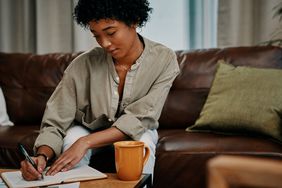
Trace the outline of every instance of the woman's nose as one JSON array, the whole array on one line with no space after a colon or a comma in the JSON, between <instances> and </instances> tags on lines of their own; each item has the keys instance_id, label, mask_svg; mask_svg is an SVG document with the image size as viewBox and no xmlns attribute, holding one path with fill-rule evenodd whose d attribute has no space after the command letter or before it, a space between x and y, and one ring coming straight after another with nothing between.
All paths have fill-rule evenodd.
<instances>
[{"instance_id":1,"label":"woman's nose","mask_svg":"<svg viewBox=\"0 0 282 188\"><path fill-rule=\"evenodd\" d=\"M109 40L105 39L102 40L100 45L102 46L100 47L107 48L111 45L111 42Z\"/></svg>"}]
</instances>

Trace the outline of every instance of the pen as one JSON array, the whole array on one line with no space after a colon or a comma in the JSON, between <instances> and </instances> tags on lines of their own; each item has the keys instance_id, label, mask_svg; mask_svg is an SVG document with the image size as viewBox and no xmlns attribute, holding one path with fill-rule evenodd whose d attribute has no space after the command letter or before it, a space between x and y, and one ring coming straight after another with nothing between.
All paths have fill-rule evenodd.
<instances>
[{"instance_id":1,"label":"pen","mask_svg":"<svg viewBox=\"0 0 282 188\"><path fill-rule=\"evenodd\" d=\"M37 165L36 164L31 157L30 157L22 144L17 145L19 146L19 148L20 152L24 155L27 161L37 170ZM42 174L42 179L44 179L43 174L42 172L41 176Z\"/></svg>"}]
</instances>

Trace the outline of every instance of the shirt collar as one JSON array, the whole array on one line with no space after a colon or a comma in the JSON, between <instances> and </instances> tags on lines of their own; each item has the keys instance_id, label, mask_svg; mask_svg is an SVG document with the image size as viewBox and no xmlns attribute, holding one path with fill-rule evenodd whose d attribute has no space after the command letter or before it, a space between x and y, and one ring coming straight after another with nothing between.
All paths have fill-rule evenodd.
<instances>
[{"instance_id":1,"label":"shirt collar","mask_svg":"<svg viewBox=\"0 0 282 188\"><path fill-rule=\"evenodd\" d=\"M147 56L149 55L152 49L152 45L151 41L144 37L139 34L138 33L139 38L143 41L144 45L144 49L142 53L138 59L136 61L131 67L131 70L136 70ZM105 51L105 53L107 53L107 61L109 65L110 70L112 73L113 79L117 82L118 82L117 77L118 76L115 70L114 63L111 55L110 54Z\"/></svg>"}]
</instances>

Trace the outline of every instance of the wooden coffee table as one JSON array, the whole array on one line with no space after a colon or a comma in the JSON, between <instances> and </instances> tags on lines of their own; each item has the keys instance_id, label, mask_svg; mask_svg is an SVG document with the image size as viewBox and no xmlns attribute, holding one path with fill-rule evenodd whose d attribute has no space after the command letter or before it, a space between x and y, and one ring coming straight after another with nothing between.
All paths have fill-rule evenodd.
<instances>
[{"instance_id":1,"label":"wooden coffee table","mask_svg":"<svg viewBox=\"0 0 282 188\"><path fill-rule=\"evenodd\" d=\"M87 188L91 187L100 188L141 188L145 186L146 184L146 188L152 188L152 178L151 174L142 174L141 178L139 180L133 181L122 181L118 179L116 174L114 173L106 173L108 177L109 178L95 180L85 181L80 182L80 188ZM0 167L0 175L2 172L14 170L16 169L1 169Z\"/></svg>"},{"instance_id":2,"label":"wooden coffee table","mask_svg":"<svg viewBox=\"0 0 282 188\"><path fill-rule=\"evenodd\" d=\"M88 181L81 182L80 184L80 188L87 188L91 187L100 188L141 188L145 186L146 184L147 188L151 188L152 186L152 181L151 174L143 174L139 180L133 181L122 181L118 179L116 174L112 173L106 173L108 176L108 178L104 179Z\"/></svg>"}]
</instances>

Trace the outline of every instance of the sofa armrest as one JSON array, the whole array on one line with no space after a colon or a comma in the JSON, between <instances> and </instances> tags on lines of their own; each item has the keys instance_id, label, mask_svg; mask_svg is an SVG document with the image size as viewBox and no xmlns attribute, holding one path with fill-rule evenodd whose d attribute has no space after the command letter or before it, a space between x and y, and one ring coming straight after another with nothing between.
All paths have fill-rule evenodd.
<instances>
[{"instance_id":1,"label":"sofa armrest","mask_svg":"<svg viewBox=\"0 0 282 188\"><path fill-rule=\"evenodd\" d=\"M252 157L226 156L219 156L209 160L208 165L208 188L230 188L234 186L239 187L281 187L282 183L282 161L276 161L278 160L256 158Z\"/></svg>"}]
</instances>

